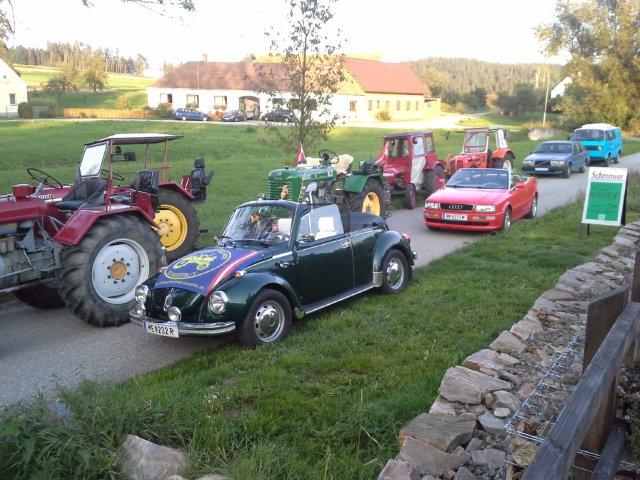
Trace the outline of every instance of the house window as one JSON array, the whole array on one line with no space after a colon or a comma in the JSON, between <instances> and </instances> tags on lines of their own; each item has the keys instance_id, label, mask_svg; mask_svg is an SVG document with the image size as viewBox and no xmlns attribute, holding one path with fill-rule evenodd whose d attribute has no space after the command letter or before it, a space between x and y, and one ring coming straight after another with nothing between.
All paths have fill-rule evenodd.
<instances>
[{"instance_id":1,"label":"house window","mask_svg":"<svg viewBox=\"0 0 640 480\"><path fill-rule=\"evenodd\" d=\"M368 103L368 110L371 111L373 110L373 100L369 100Z\"/></svg>"},{"instance_id":2,"label":"house window","mask_svg":"<svg viewBox=\"0 0 640 480\"><path fill-rule=\"evenodd\" d=\"M385 107L388 112L390 109L390 102L388 99L385 103L386 107Z\"/></svg>"},{"instance_id":3,"label":"house window","mask_svg":"<svg viewBox=\"0 0 640 480\"><path fill-rule=\"evenodd\" d=\"M15 106L17 104L16 99L16 94L14 93L10 93L9 96L9 103L11 106Z\"/></svg>"},{"instance_id":4,"label":"house window","mask_svg":"<svg viewBox=\"0 0 640 480\"><path fill-rule=\"evenodd\" d=\"M381 101L379 100L377 100L376 103L376 109L379 110L380 110L381 105Z\"/></svg>"},{"instance_id":5,"label":"house window","mask_svg":"<svg viewBox=\"0 0 640 480\"><path fill-rule=\"evenodd\" d=\"M396 103L396 110L399 111L400 111L401 107L401 101L398 100Z\"/></svg>"},{"instance_id":6,"label":"house window","mask_svg":"<svg viewBox=\"0 0 640 480\"><path fill-rule=\"evenodd\" d=\"M356 112L357 102L358 101L350 101L349 104L349 111L352 112Z\"/></svg>"},{"instance_id":7,"label":"house window","mask_svg":"<svg viewBox=\"0 0 640 480\"><path fill-rule=\"evenodd\" d=\"M420 110L420 103L417 99L415 102L415 109L416 111Z\"/></svg>"},{"instance_id":8,"label":"house window","mask_svg":"<svg viewBox=\"0 0 640 480\"><path fill-rule=\"evenodd\" d=\"M410 101L407 101L406 104L406 110L409 111L410 111L411 106Z\"/></svg>"},{"instance_id":9,"label":"house window","mask_svg":"<svg viewBox=\"0 0 640 480\"><path fill-rule=\"evenodd\" d=\"M187 106L192 106L196 109L199 105L199 95L193 94L187 94Z\"/></svg>"},{"instance_id":10,"label":"house window","mask_svg":"<svg viewBox=\"0 0 640 480\"><path fill-rule=\"evenodd\" d=\"M160 96L160 103L164 103L171 104L173 103L172 93L161 93Z\"/></svg>"}]
</instances>

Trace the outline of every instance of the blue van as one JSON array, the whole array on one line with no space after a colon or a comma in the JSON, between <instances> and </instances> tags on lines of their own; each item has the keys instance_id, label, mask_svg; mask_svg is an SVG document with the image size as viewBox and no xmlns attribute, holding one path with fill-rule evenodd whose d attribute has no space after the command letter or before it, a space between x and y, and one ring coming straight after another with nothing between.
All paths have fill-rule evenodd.
<instances>
[{"instance_id":1,"label":"blue van","mask_svg":"<svg viewBox=\"0 0 640 480\"><path fill-rule=\"evenodd\" d=\"M576 130L570 135L570 140L579 141L587 151L589 155L589 163L602 162L604 166L608 166L610 162L618 163L623 147L623 142L620 129L609 124L598 123L586 124Z\"/></svg>"}]
</instances>

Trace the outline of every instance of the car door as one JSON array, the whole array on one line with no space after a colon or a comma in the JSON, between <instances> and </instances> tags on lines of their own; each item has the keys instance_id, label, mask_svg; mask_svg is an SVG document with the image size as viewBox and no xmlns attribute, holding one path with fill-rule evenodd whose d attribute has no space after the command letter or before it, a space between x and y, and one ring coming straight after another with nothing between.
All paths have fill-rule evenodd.
<instances>
[{"instance_id":1,"label":"car door","mask_svg":"<svg viewBox=\"0 0 640 480\"><path fill-rule=\"evenodd\" d=\"M383 229L372 225L363 227L354 225L349 233L351 241L353 254L354 276L354 286L357 287L372 283L373 279L373 255L378 238L383 233ZM363 214L355 213L354 216Z\"/></svg>"},{"instance_id":2,"label":"car door","mask_svg":"<svg viewBox=\"0 0 640 480\"><path fill-rule=\"evenodd\" d=\"M525 183L526 178L515 175L510 175L510 200L512 207L512 217L515 219L523 216L528 213L530 200Z\"/></svg>"},{"instance_id":3,"label":"car door","mask_svg":"<svg viewBox=\"0 0 640 480\"><path fill-rule=\"evenodd\" d=\"M354 286L353 255L351 239L344 231L338 205L333 204L315 208L298 218L294 256L296 267L296 279L297 291L302 305L308 305L351 290Z\"/></svg>"}]
</instances>

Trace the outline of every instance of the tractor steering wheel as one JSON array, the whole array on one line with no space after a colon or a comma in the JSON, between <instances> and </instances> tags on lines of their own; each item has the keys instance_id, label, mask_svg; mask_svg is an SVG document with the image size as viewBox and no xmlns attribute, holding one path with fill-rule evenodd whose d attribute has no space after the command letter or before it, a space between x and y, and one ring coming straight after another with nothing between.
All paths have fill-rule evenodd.
<instances>
[{"instance_id":1,"label":"tractor steering wheel","mask_svg":"<svg viewBox=\"0 0 640 480\"><path fill-rule=\"evenodd\" d=\"M111 174L113 179L120 181L124 181L125 177L120 174L116 172L112 172ZM109 177L109 170L105 169L103 169L100 171L102 175L108 179Z\"/></svg>"},{"instance_id":2,"label":"tractor steering wheel","mask_svg":"<svg viewBox=\"0 0 640 480\"><path fill-rule=\"evenodd\" d=\"M25 169L31 178L40 184L56 189L62 189L63 187L61 182L51 175L39 169L30 167L30 168Z\"/></svg>"},{"instance_id":3,"label":"tractor steering wheel","mask_svg":"<svg viewBox=\"0 0 640 480\"><path fill-rule=\"evenodd\" d=\"M326 149L323 149L318 152L318 156L322 159L323 163L328 161L328 164L334 164L338 163L339 159L338 155L334 152L330 150Z\"/></svg>"}]
</instances>

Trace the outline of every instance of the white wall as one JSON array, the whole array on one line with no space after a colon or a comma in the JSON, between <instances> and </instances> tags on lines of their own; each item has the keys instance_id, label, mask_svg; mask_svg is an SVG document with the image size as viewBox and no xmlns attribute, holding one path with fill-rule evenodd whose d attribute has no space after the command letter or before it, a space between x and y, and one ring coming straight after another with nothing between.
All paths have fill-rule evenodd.
<instances>
[{"instance_id":1,"label":"white wall","mask_svg":"<svg viewBox=\"0 0 640 480\"><path fill-rule=\"evenodd\" d=\"M0 59L0 117L12 117L17 116L17 104L27 101L27 84L4 62ZM13 105L10 103L11 94L15 94L15 101Z\"/></svg>"}]
</instances>

